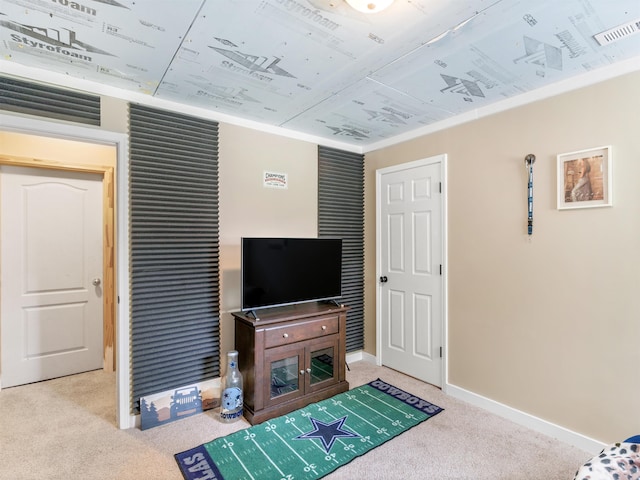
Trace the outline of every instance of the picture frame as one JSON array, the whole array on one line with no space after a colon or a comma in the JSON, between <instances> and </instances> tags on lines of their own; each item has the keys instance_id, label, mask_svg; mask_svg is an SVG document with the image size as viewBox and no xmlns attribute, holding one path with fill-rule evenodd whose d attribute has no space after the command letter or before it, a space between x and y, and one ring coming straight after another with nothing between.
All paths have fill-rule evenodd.
<instances>
[{"instance_id":1,"label":"picture frame","mask_svg":"<svg viewBox=\"0 0 640 480\"><path fill-rule=\"evenodd\" d=\"M612 158L611 145L593 148L572 152L557 155L557 206L558 210L601 207L612 207Z\"/></svg>"}]
</instances>

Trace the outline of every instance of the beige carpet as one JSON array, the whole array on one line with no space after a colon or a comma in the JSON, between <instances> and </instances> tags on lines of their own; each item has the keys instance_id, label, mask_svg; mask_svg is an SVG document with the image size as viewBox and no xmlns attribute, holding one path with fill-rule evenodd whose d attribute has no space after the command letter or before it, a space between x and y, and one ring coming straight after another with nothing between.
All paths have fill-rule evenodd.
<instances>
[{"instance_id":1,"label":"beige carpet","mask_svg":"<svg viewBox=\"0 0 640 480\"><path fill-rule=\"evenodd\" d=\"M149 430L118 430L115 421L115 375L97 371L0 391L0 479L13 480L97 479L178 480L183 479L172 455L250 425L243 420L231 425L220 424L212 413L204 413ZM442 407L445 411L325 477L329 480L343 479L498 480L571 480L578 467L593 455L522 427L456 399L445 396L440 390L389 369L362 362L352 363L347 378L352 387L380 378Z\"/></svg>"}]
</instances>

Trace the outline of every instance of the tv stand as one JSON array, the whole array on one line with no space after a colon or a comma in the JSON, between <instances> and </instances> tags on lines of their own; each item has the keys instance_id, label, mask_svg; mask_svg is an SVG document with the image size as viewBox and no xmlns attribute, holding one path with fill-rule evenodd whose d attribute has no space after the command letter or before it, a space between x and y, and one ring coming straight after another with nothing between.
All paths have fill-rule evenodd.
<instances>
[{"instance_id":1,"label":"tv stand","mask_svg":"<svg viewBox=\"0 0 640 480\"><path fill-rule=\"evenodd\" d=\"M246 312L231 313L235 319L235 348L239 353L239 365L244 381L244 416L252 424L260 423L348 390L349 385L345 378L345 344L347 307L324 302L261 310L259 320Z\"/></svg>"}]
</instances>

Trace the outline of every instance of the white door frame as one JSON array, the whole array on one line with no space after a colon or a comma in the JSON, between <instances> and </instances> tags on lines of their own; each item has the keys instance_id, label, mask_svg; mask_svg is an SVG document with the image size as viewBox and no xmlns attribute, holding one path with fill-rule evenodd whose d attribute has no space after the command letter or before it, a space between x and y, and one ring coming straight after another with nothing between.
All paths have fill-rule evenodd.
<instances>
[{"instance_id":1,"label":"white door frame","mask_svg":"<svg viewBox=\"0 0 640 480\"><path fill-rule=\"evenodd\" d=\"M382 365L382 338L381 334L382 322L381 308L382 296L382 286L378 280L381 275L381 223L382 200L381 181L383 175L412 168L440 163L441 167L442 183L441 222L442 222L441 235L443 270L442 274L443 278L442 299L442 343L443 347L442 370L442 389L446 394L448 381L448 281L447 268L448 264L447 241L448 224L447 209L447 154L442 154L435 156L383 168L376 170L376 272L375 276L376 288L376 365Z\"/></svg>"},{"instance_id":2,"label":"white door frame","mask_svg":"<svg viewBox=\"0 0 640 480\"><path fill-rule=\"evenodd\" d=\"M117 274L115 279L117 304L115 314L116 382L116 421L120 430L135 427L135 417L130 412L130 358L129 305L130 301L129 266L129 234L128 219L129 201L128 173L129 167L128 148L128 135L66 123L57 123L14 115L0 114L0 130L98 144L115 146L117 155L116 182L116 212L115 219L117 235L116 242L116 262Z\"/></svg>"}]
</instances>

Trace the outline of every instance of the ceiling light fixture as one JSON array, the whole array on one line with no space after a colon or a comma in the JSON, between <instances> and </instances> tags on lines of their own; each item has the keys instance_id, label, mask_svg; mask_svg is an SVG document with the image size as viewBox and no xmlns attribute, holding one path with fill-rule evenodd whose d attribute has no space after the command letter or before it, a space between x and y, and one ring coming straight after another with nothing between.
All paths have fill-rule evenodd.
<instances>
[{"instance_id":1,"label":"ceiling light fixture","mask_svg":"<svg viewBox=\"0 0 640 480\"><path fill-rule=\"evenodd\" d=\"M385 9L391 5L394 0L345 0L349 5L356 10L363 13L377 13Z\"/></svg>"}]
</instances>

